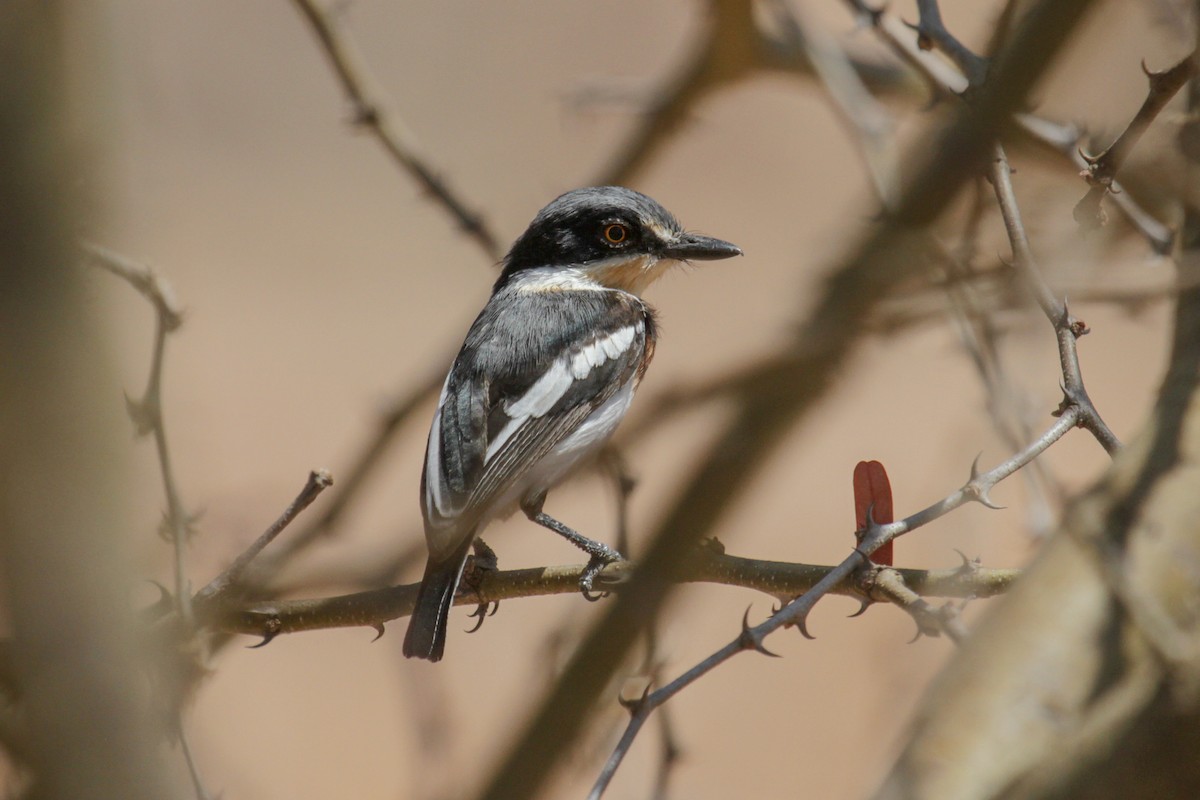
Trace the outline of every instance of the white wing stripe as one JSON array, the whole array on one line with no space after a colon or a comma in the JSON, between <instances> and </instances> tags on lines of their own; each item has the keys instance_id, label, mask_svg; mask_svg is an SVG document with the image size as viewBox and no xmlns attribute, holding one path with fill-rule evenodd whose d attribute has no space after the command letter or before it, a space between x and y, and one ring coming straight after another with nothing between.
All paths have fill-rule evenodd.
<instances>
[{"instance_id":1,"label":"white wing stripe","mask_svg":"<svg viewBox=\"0 0 1200 800\"><path fill-rule=\"evenodd\" d=\"M540 417L549 411L568 390L573 381L569 363L564 359L559 359L517 401L508 405L506 411L511 418L528 417Z\"/></svg>"},{"instance_id":2,"label":"white wing stripe","mask_svg":"<svg viewBox=\"0 0 1200 800\"><path fill-rule=\"evenodd\" d=\"M426 506L435 510L437 514L445 516L447 511L442 491L443 477L440 466L441 435L440 431L441 415L441 407L436 413L430 430L427 448L426 477Z\"/></svg>"},{"instance_id":3,"label":"white wing stripe","mask_svg":"<svg viewBox=\"0 0 1200 800\"><path fill-rule=\"evenodd\" d=\"M573 355L564 355L517 400L507 405L505 412L511 418L489 443L485 456L485 464L499 452L526 420L547 414L565 394L576 380L584 380L589 376L592 369L620 356L631 346L641 324L640 320L637 325L624 327L610 335L592 342Z\"/></svg>"}]
</instances>

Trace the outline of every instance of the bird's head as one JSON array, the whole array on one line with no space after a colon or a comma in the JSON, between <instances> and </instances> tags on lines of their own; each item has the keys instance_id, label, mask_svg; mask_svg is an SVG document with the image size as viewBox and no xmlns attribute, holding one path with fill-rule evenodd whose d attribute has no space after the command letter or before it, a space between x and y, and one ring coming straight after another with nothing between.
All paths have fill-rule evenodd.
<instances>
[{"instance_id":1,"label":"bird's head","mask_svg":"<svg viewBox=\"0 0 1200 800\"><path fill-rule=\"evenodd\" d=\"M726 241L685 231L675 218L656 201L638 192L623 187L607 186L583 188L561 195L540 211L524 233L516 240L506 258L498 288L526 270L538 270L539 279L552 282L557 268L561 268L565 289L571 280L591 280L604 286L638 294L673 264L682 261L715 260L743 254L741 249Z\"/></svg>"}]
</instances>

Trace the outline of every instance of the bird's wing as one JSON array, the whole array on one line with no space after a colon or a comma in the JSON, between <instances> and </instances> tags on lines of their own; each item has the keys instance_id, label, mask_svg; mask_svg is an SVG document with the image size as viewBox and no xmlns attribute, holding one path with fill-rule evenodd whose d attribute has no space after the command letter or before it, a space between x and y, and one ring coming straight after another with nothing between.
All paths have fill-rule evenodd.
<instances>
[{"instance_id":1,"label":"bird's wing","mask_svg":"<svg viewBox=\"0 0 1200 800\"><path fill-rule=\"evenodd\" d=\"M585 298L563 298L564 293L538 293L530 297L508 298L497 314L486 309L473 327L444 387L429 437L423 481L422 506L432 545L439 529L449 531L482 515L540 460L639 373L652 335L652 320L642 303L614 293L587 292Z\"/></svg>"}]
</instances>

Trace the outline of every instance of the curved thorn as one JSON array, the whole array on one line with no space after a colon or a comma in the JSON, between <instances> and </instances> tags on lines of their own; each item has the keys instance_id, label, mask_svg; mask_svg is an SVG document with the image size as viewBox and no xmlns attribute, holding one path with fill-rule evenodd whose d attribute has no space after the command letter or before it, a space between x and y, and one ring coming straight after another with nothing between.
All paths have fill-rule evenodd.
<instances>
[{"instance_id":1,"label":"curved thorn","mask_svg":"<svg viewBox=\"0 0 1200 800\"><path fill-rule=\"evenodd\" d=\"M919 624L914 620L914 623L916 627L916 631L914 635L906 644L912 644L917 641L924 635Z\"/></svg>"},{"instance_id":2,"label":"curved thorn","mask_svg":"<svg viewBox=\"0 0 1200 800\"><path fill-rule=\"evenodd\" d=\"M619 704L633 715L637 713L645 704L651 692L652 681L648 681L641 694L637 699L628 699L619 693L617 699Z\"/></svg>"},{"instance_id":3,"label":"curved thorn","mask_svg":"<svg viewBox=\"0 0 1200 800\"><path fill-rule=\"evenodd\" d=\"M807 614L806 614L794 623L798 630L804 638L811 640L817 639L807 630Z\"/></svg>"},{"instance_id":4,"label":"curved thorn","mask_svg":"<svg viewBox=\"0 0 1200 800\"><path fill-rule=\"evenodd\" d=\"M1094 166L1099 161L1100 157L1098 156L1094 156L1088 153L1081 146L1077 147L1077 151L1081 158L1090 166Z\"/></svg>"},{"instance_id":5,"label":"curved thorn","mask_svg":"<svg viewBox=\"0 0 1200 800\"><path fill-rule=\"evenodd\" d=\"M963 562L960 566L960 569L968 569L973 568L976 562L966 556L964 552L960 549L954 547L954 551L959 555Z\"/></svg>"},{"instance_id":6,"label":"curved thorn","mask_svg":"<svg viewBox=\"0 0 1200 800\"><path fill-rule=\"evenodd\" d=\"M256 649L264 647L272 641L278 634L277 632L268 632L261 634L263 637L262 641L254 645L247 646L247 649Z\"/></svg>"},{"instance_id":7,"label":"curved thorn","mask_svg":"<svg viewBox=\"0 0 1200 800\"><path fill-rule=\"evenodd\" d=\"M385 632L385 625L381 622L377 622L370 626L376 631L376 635L371 641L372 643L379 640L383 636Z\"/></svg>"},{"instance_id":8,"label":"curved thorn","mask_svg":"<svg viewBox=\"0 0 1200 800\"><path fill-rule=\"evenodd\" d=\"M1152 82L1158 77L1165 73L1161 71L1156 71L1149 68L1145 59L1143 58L1140 62L1141 69L1146 77Z\"/></svg>"},{"instance_id":9,"label":"curved thorn","mask_svg":"<svg viewBox=\"0 0 1200 800\"><path fill-rule=\"evenodd\" d=\"M752 626L749 624L748 617L753 606L750 603L744 613L742 623L742 634L746 636Z\"/></svg>"},{"instance_id":10,"label":"curved thorn","mask_svg":"<svg viewBox=\"0 0 1200 800\"><path fill-rule=\"evenodd\" d=\"M779 655L767 649L759 637L755 636L752 632L752 627L749 623L749 614L752 607L752 603L745 611L742 622L742 631L739 638L741 643L744 648L748 647L758 652L771 657L780 657Z\"/></svg>"},{"instance_id":11,"label":"curved thorn","mask_svg":"<svg viewBox=\"0 0 1200 800\"><path fill-rule=\"evenodd\" d=\"M859 617L865 613L868 608L875 602L867 598L860 599L861 605L857 611L847 617L850 619Z\"/></svg>"},{"instance_id":12,"label":"curved thorn","mask_svg":"<svg viewBox=\"0 0 1200 800\"><path fill-rule=\"evenodd\" d=\"M974 459L970 468L970 482L978 478L980 474L979 465L982 455L982 451L980 451Z\"/></svg>"},{"instance_id":13,"label":"curved thorn","mask_svg":"<svg viewBox=\"0 0 1200 800\"><path fill-rule=\"evenodd\" d=\"M493 616L497 613L499 606L499 600L495 600L493 604L490 612L488 615L489 617Z\"/></svg>"},{"instance_id":14,"label":"curved thorn","mask_svg":"<svg viewBox=\"0 0 1200 800\"><path fill-rule=\"evenodd\" d=\"M1003 510L1007 507L996 503L991 498L986 490L978 493L976 500L987 508L993 510Z\"/></svg>"},{"instance_id":15,"label":"curved thorn","mask_svg":"<svg viewBox=\"0 0 1200 800\"><path fill-rule=\"evenodd\" d=\"M755 650L761 654L769 657L780 658L780 655L766 648L764 644L760 641L756 641L754 647Z\"/></svg>"}]
</instances>

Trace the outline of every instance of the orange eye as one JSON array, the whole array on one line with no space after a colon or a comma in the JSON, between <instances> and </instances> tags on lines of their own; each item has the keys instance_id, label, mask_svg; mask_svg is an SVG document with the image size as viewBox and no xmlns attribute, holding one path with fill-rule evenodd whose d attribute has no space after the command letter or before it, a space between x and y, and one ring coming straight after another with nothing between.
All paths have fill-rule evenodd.
<instances>
[{"instance_id":1,"label":"orange eye","mask_svg":"<svg viewBox=\"0 0 1200 800\"><path fill-rule=\"evenodd\" d=\"M619 224L610 224L605 227L603 234L606 241L611 244L622 244L628 239L629 231L625 225Z\"/></svg>"}]
</instances>

